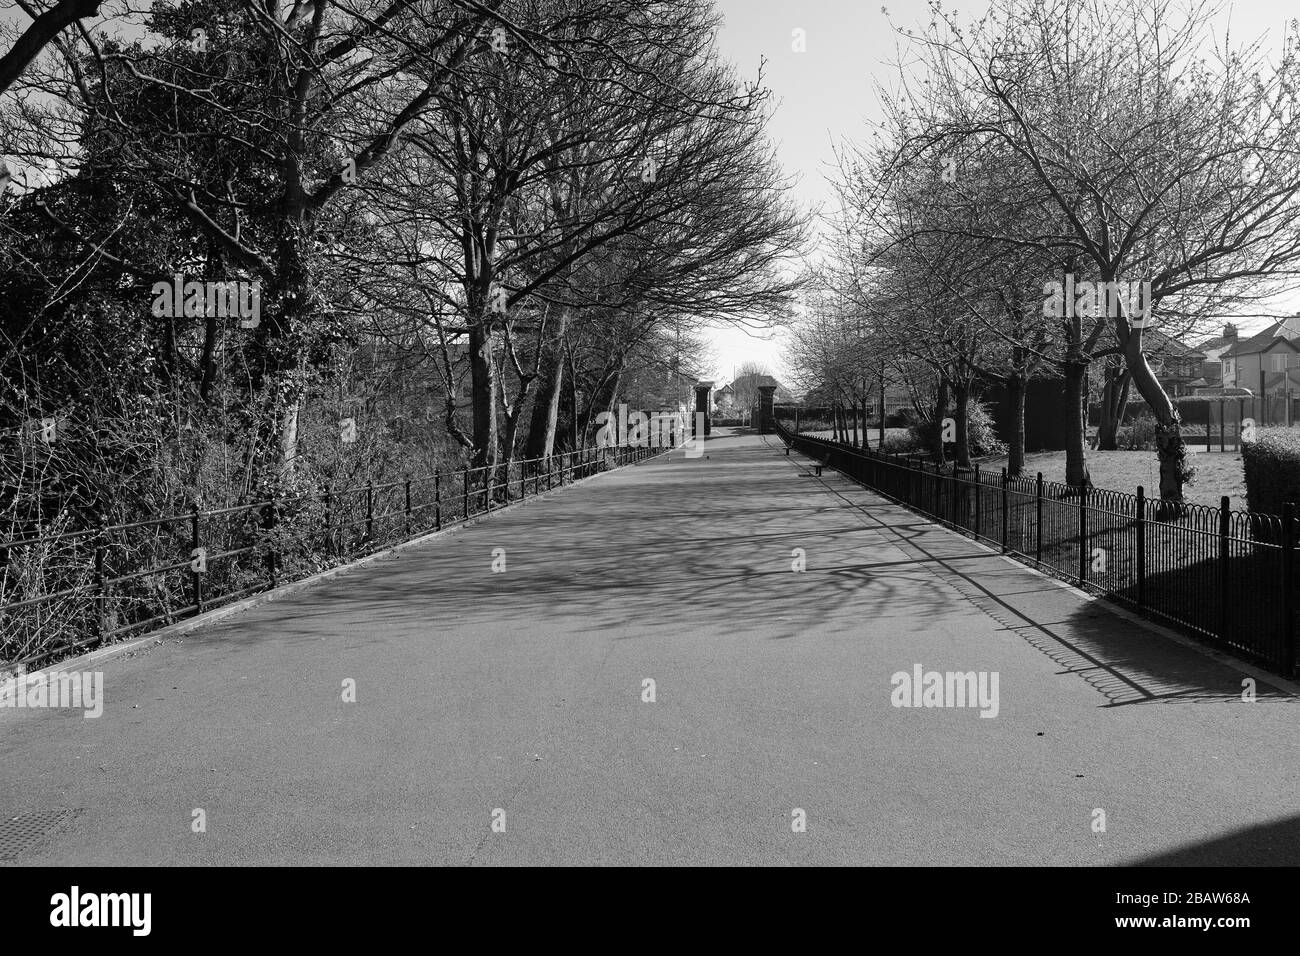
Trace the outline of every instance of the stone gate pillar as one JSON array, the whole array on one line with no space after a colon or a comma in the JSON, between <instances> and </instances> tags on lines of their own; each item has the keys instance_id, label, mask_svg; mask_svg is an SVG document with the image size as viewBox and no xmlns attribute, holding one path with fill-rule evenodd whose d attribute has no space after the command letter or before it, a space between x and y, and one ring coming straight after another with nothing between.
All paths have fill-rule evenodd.
<instances>
[{"instance_id":1,"label":"stone gate pillar","mask_svg":"<svg viewBox=\"0 0 1300 956\"><path fill-rule=\"evenodd\" d=\"M774 396L777 386L773 385L761 385L757 388L759 392L759 429L761 433L769 433L775 431L774 406Z\"/></svg>"},{"instance_id":2,"label":"stone gate pillar","mask_svg":"<svg viewBox=\"0 0 1300 956\"><path fill-rule=\"evenodd\" d=\"M707 437L711 432L710 398L710 394L714 381L700 381L695 384L696 413L704 412L704 436ZM695 432L697 417L693 415L691 424L692 436Z\"/></svg>"}]
</instances>

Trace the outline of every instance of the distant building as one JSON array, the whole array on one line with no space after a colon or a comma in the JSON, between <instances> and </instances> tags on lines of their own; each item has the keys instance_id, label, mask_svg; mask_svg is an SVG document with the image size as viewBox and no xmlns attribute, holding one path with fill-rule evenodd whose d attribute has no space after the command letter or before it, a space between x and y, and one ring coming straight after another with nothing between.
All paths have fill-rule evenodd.
<instances>
[{"instance_id":1,"label":"distant building","mask_svg":"<svg viewBox=\"0 0 1300 956\"><path fill-rule=\"evenodd\" d=\"M1206 357L1202 367L1201 377L1205 379L1209 386L1220 386L1223 381L1223 365L1224 355L1239 341L1239 332L1235 324L1226 322L1222 334L1200 343L1197 347Z\"/></svg>"},{"instance_id":2,"label":"distant building","mask_svg":"<svg viewBox=\"0 0 1300 956\"><path fill-rule=\"evenodd\" d=\"M886 386L885 397L885 407L887 416L905 410L913 409L912 397L906 388L891 385ZM810 390L803 396L802 403L804 407L812 409L828 408L835 402L833 389L823 387ZM880 402L878 390L872 389L866 397L865 407L867 417L878 417L878 406Z\"/></svg>"},{"instance_id":3,"label":"distant building","mask_svg":"<svg viewBox=\"0 0 1300 956\"><path fill-rule=\"evenodd\" d=\"M1222 365L1222 386L1250 389L1254 394L1279 395L1300 393L1300 315L1279 322L1247 339L1238 339L1220 353Z\"/></svg>"},{"instance_id":4,"label":"distant building","mask_svg":"<svg viewBox=\"0 0 1300 956\"><path fill-rule=\"evenodd\" d=\"M769 375L752 374L739 376L736 380L713 391L712 398L714 409L719 412L749 410L758 402L758 386L776 386L775 402L779 404L792 402L794 398L791 392L775 378Z\"/></svg>"},{"instance_id":5,"label":"distant building","mask_svg":"<svg viewBox=\"0 0 1300 956\"><path fill-rule=\"evenodd\" d=\"M1189 346L1177 339L1154 330L1149 330L1143 338L1144 351L1155 375L1166 394L1173 398L1193 395L1198 388L1219 384L1206 378L1205 374L1208 357L1203 350Z\"/></svg>"}]
</instances>

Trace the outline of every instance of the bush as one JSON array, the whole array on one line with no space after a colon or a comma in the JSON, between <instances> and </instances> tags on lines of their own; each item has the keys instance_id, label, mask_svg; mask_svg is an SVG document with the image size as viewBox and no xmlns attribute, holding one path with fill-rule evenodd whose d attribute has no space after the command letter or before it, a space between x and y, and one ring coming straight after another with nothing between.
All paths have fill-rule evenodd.
<instances>
[{"instance_id":1,"label":"bush","mask_svg":"<svg viewBox=\"0 0 1300 956\"><path fill-rule=\"evenodd\" d=\"M1281 515L1285 502L1300 502L1300 429L1286 428L1258 428L1254 442L1243 442L1241 448L1249 511L1262 514Z\"/></svg>"},{"instance_id":2,"label":"bush","mask_svg":"<svg viewBox=\"0 0 1300 956\"><path fill-rule=\"evenodd\" d=\"M1156 448L1155 439L1156 423L1154 417L1144 416L1133 420L1129 425L1121 426L1117 433L1116 440L1117 448L1121 450L1142 451L1150 451Z\"/></svg>"},{"instance_id":3,"label":"bush","mask_svg":"<svg viewBox=\"0 0 1300 956\"><path fill-rule=\"evenodd\" d=\"M972 457L999 456L1007 454L1008 446L998 438L988 406L981 402L973 400L968 404L968 420L969 452ZM910 426L909 433L910 450L927 449L931 448L934 424L917 423Z\"/></svg>"},{"instance_id":4,"label":"bush","mask_svg":"<svg viewBox=\"0 0 1300 956\"><path fill-rule=\"evenodd\" d=\"M879 449L889 454L906 454L916 452L924 449L924 443L918 440L913 432L905 434L887 434L883 444Z\"/></svg>"},{"instance_id":5,"label":"bush","mask_svg":"<svg viewBox=\"0 0 1300 956\"><path fill-rule=\"evenodd\" d=\"M824 431L833 431L833 423L829 417L812 416L807 418L801 417L799 421L799 432L806 433ZM786 422L787 427L793 427L793 422Z\"/></svg>"},{"instance_id":6,"label":"bush","mask_svg":"<svg viewBox=\"0 0 1300 956\"><path fill-rule=\"evenodd\" d=\"M885 422L886 428L914 428L918 423L919 417L913 408L903 408L888 414Z\"/></svg>"},{"instance_id":7,"label":"bush","mask_svg":"<svg viewBox=\"0 0 1300 956\"><path fill-rule=\"evenodd\" d=\"M1008 445L999 439L988 407L985 403L971 400L968 411L968 428L970 448L970 454L975 457L1007 455Z\"/></svg>"}]
</instances>

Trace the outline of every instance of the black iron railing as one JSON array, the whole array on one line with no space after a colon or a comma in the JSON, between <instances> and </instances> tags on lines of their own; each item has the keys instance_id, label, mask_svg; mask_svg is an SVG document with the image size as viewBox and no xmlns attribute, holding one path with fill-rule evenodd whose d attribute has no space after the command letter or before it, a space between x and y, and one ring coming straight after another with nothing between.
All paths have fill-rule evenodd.
<instances>
[{"instance_id":1,"label":"black iron railing","mask_svg":"<svg viewBox=\"0 0 1300 956\"><path fill-rule=\"evenodd\" d=\"M60 654L161 627L369 553L620 466L632 464L667 450L624 446L587 449L513 462L509 468L485 466L316 492L209 510L194 507L187 513L122 524L0 541L0 661L9 667L34 665Z\"/></svg>"},{"instance_id":2,"label":"black iron railing","mask_svg":"<svg viewBox=\"0 0 1300 956\"><path fill-rule=\"evenodd\" d=\"M1173 624L1226 651L1290 678L1296 674L1300 572L1295 505L1288 504L1280 517L1232 510L1225 496L1219 508L1188 504L1176 514L1138 487L1136 495L1073 486L1000 473L939 467L918 457L864 451L806 435L793 434L778 421L777 432L788 445L909 508L1001 548L1003 552L1122 603L1154 619Z\"/></svg>"}]
</instances>

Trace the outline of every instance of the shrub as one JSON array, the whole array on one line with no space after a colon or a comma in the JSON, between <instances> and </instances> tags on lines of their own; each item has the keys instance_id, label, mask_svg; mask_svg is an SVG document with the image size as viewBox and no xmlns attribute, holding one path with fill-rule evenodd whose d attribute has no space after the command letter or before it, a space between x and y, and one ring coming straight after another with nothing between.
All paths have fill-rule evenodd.
<instances>
[{"instance_id":1,"label":"shrub","mask_svg":"<svg viewBox=\"0 0 1300 956\"><path fill-rule=\"evenodd\" d=\"M801 433L806 433L822 431L833 431L833 423L829 417L821 416L814 416L812 417L801 417L799 421L799 429ZM786 422L787 427L793 428L793 422Z\"/></svg>"},{"instance_id":2,"label":"shrub","mask_svg":"<svg viewBox=\"0 0 1300 956\"><path fill-rule=\"evenodd\" d=\"M988 406L981 402L973 400L968 404L968 421L969 449L971 457L994 456L1006 455L1008 449L1006 443L998 438ZM936 424L915 423L909 427L909 437L912 446L907 450L930 449Z\"/></svg>"},{"instance_id":3,"label":"shrub","mask_svg":"<svg viewBox=\"0 0 1300 956\"><path fill-rule=\"evenodd\" d=\"M1256 441L1242 443L1242 456L1249 511L1280 516L1285 502L1300 502L1300 429L1286 428L1258 428L1256 434Z\"/></svg>"},{"instance_id":4,"label":"shrub","mask_svg":"<svg viewBox=\"0 0 1300 956\"><path fill-rule=\"evenodd\" d=\"M1129 425L1123 426L1118 430L1116 444L1118 449L1137 451L1149 451L1155 449L1155 437L1156 423L1153 417L1146 416L1133 419Z\"/></svg>"},{"instance_id":5,"label":"shrub","mask_svg":"<svg viewBox=\"0 0 1300 956\"><path fill-rule=\"evenodd\" d=\"M890 413L886 417L886 428L912 428L918 425L919 417L914 409L908 408L902 408Z\"/></svg>"},{"instance_id":6,"label":"shrub","mask_svg":"<svg viewBox=\"0 0 1300 956\"><path fill-rule=\"evenodd\" d=\"M918 441L914 433L909 432L905 434L887 433L883 444L880 449L889 454L907 454L921 450L925 447L923 442Z\"/></svg>"},{"instance_id":7,"label":"shrub","mask_svg":"<svg viewBox=\"0 0 1300 956\"><path fill-rule=\"evenodd\" d=\"M984 402L973 401L969 403L968 416L968 430L971 455L977 457L1007 455L1008 445L999 439L988 407Z\"/></svg>"}]
</instances>

